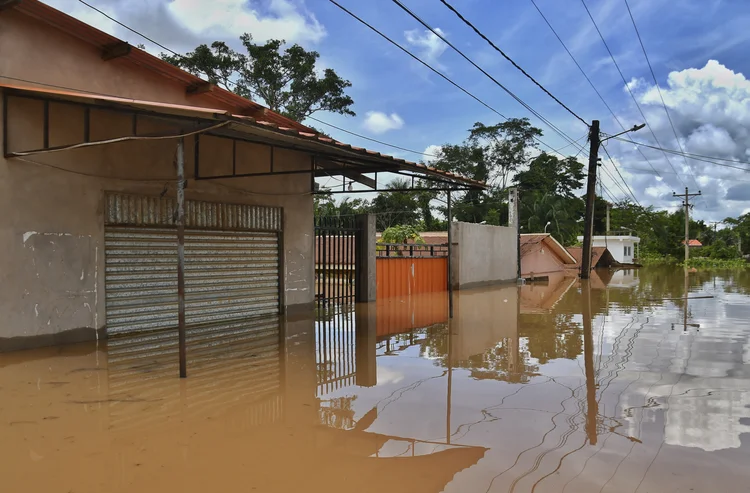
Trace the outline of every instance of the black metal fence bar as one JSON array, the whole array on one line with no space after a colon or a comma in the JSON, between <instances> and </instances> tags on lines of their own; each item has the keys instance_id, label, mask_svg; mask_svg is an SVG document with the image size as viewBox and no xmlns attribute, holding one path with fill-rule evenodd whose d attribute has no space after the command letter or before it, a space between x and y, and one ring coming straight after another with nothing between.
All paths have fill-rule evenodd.
<instances>
[{"instance_id":1,"label":"black metal fence bar","mask_svg":"<svg viewBox=\"0 0 750 493\"><path fill-rule=\"evenodd\" d=\"M359 232L356 217L349 216L345 217L315 217L315 229L316 253L315 258L316 288L316 298L319 304L324 303L349 303L354 301L355 295L354 282L356 270L356 239Z\"/></svg>"},{"instance_id":2,"label":"black metal fence bar","mask_svg":"<svg viewBox=\"0 0 750 493\"><path fill-rule=\"evenodd\" d=\"M449 252L447 244L404 244L378 243L376 251L378 257L384 258L423 257L427 258L442 257L447 257Z\"/></svg>"}]
</instances>

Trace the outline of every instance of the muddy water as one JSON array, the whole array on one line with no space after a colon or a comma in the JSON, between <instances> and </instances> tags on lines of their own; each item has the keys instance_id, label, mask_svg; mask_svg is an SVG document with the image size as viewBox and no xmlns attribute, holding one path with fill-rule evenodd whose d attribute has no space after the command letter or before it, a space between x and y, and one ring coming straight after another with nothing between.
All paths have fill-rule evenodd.
<instances>
[{"instance_id":1,"label":"muddy water","mask_svg":"<svg viewBox=\"0 0 750 493\"><path fill-rule=\"evenodd\" d=\"M547 284L468 291L456 298L454 320L448 324L446 298L441 294L409 299L385 300L353 310L323 310L314 318L257 321L191 331L189 338L189 378L178 380L174 334L118 339L106 345L80 345L0 355L0 474L3 492L202 492L206 491L417 492L750 492L750 273L693 272L687 279L679 269L644 269L600 274L585 286L573 279L551 279Z\"/></svg>"}]
</instances>

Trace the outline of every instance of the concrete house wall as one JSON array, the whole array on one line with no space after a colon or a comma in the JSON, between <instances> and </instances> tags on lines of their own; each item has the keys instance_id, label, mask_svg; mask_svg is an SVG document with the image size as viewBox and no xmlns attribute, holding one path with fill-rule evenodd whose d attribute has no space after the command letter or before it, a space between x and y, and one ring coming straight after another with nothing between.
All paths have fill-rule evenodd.
<instances>
[{"instance_id":1,"label":"concrete house wall","mask_svg":"<svg viewBox=\"0 0 750 493\"><path fill-rule=\"evenodd\" d=\"M483 286L506 282L514 282L517 278L517 237L515 228L457 222L451 224L452 230L452 264L451 281L454 287L460 289Z\"/></svg>"},{"instance_id":2,"label":"concrete house wall","mask_svg":"<svg viewBox=\"0 0 750 493\"><path fill-rule=\"evenodd\" d=\"M609 236L592 236L592 247L605 247L609 250L613 257L618 263L625 264L631 264L634 260L637 246L640 242L640 238L633 236L622 236L613 235ZM625 255L625 247L629 247L629 255ZM583 237L579 236L577 241L582 241Z\"/></svg>"},{"instance_id":3,"label":"concrete house wall","mask_svg":"<svg viewBox=\"0 0 750 493\"><path fill-rule=\"evenodd\" d=\"M105 326L104 285L104 192L119 192L146 195L175 194L175 140L171 140L126 142L82 149L35 155L24 159L0 157L0 302L0 350L9 345L15 348L91 339ZM185 87L128 62L126 58L103 61L100 50L72 36L10 9L0 13L0 74L85 91L128 98L231 110L204 96L186 96ZM313 302L313 205L308 174L209 181L192 181L194 148L192 139L186 139L187 199L282 207L284 212L284 271L287 307L307 307ZM41 101L14 99L8 106L8 151L42 147ZM50 105L50 147L80 140L81 115L62 103ZM231 141L214 138L201 139L201 174L223 173L231 159ZM94 110L91 114L91 140L120 134L131 121L113 112ZM268 169L268 147L239 143L237 173ZM310 158L308 154L277 149L274 157L277 170L309 169ZM176 132L174 125L144 118L138 132Z\"/></svg>"}]
</instances>

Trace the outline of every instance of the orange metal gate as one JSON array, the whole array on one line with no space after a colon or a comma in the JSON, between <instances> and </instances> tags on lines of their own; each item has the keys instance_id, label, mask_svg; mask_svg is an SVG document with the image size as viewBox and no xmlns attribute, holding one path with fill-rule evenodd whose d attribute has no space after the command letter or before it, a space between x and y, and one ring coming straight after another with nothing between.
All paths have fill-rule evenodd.
<instances>
[{"instance_id":1,"label":"orange metal gate","mask_svg":"<svg viewBox=\"0 0 750 493\"><path fill-rule=\"evenodd\" d=\"M443 291L447 290L447 246L435 245L414 247L414 245L381 245L376 262L377 286L377 299L414 295L424 293Z\"/></svg>"}]
</instances>

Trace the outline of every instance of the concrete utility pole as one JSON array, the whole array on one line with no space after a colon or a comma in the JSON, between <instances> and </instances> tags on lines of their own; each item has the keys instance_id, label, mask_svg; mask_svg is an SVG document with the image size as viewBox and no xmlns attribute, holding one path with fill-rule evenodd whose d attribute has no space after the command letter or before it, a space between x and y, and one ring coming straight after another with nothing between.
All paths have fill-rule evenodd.
<instances>
[{"instance_id":1,"label":"concrete utility pole","mask_svg":"<svg viewBox=\"0 0 750 493\"><path fill-rule=\"evenodd\" d=\"M596 177L598 162L598 152L600 144L605 141L623 134L630 132L634 132L644 127L646 124L634 125L632 128L617 134L608 136L602 139L600 135L598 120L593 120L590 128L589 137L590 146L585 213L582 256L580 277L583 279L589 279L591 268L592 243L596 186Z\"/></svg>"},{"instance_id":2,"label":"concrete utility pole","mask_svg":"<svg viewBox=\"0 0 750 493\"><path fill-rule=\"evenodd\" d=\"M592 244L594 213L594 208L596 188L596 177L598 162L598 152L600 143L599 126L599 120L593 120L590 128L589 137L590 146L588 172L585 215L584 225L582 258L580 276L583 279L588 279L590 274L591 266Z\"/></svg>"},{"instance_id":3,"label":"concrete utility pole","mask_svg":"<svg viewBox=\"0 0 750 493\"><path fill-rule=\"evenodd\" d=\"M606 230L605 235L609 235L611 230L610 225L610 217L611 205L608 201L606 208Z\"/></svg>"},{"instance_id":4,"label":"concrete utility pole","mask_svg":"<svg viewBox=\"0 0 750 493\"><path fill-rule=\"evenodd\" d=\"M690 194L687 186L685 189L685 193L679 195L673 192L673 197L679 197L684 199L683 204L685 212L685 228L684 251L684 259L686 263L689 259L689 222L690 218L689 213L690 204L689 202L690 198L702 195L700 190L696 193Z\"/></svg>"},{"instance_id":5,"label":"concrete utility pole","mask_svg":"<svg viewBox=\"0 0 750 493\"><path fill-rule=\"evenodd\" d=\"M517 247L517 278L521 280L521 267L520 244L520 227L519 204L518 188L511 188L509 191L509 227L513 227L516 229Z\"/></svg>"}]
</instances>

